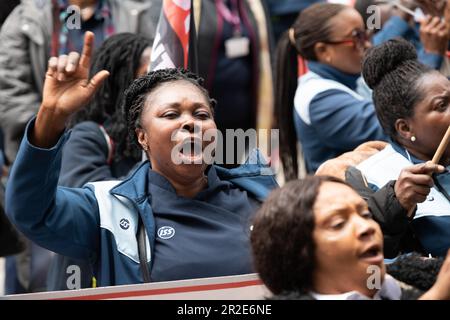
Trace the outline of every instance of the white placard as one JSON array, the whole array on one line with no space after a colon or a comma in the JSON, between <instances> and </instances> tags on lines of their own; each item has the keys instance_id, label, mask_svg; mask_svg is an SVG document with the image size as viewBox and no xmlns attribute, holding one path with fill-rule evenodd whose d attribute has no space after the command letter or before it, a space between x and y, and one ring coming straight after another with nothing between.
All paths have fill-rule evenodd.
<instances>
[{"instance_id":1,"label":"white placard","mask_svg":"<svg viewBox=\"0 0 450 320\"><path fill-rule=\"evenodd\" d=\"M90 289L86 289L66 291L59 291L40 293L17 295L12 295L0 297L1 300L113 300L118 299L122 300L126 299L147 300L258 300L270 296L270 293L255 273L245 275L209 278L154 283L131 285L106 287Z\"/></svg>"}]
</instances>

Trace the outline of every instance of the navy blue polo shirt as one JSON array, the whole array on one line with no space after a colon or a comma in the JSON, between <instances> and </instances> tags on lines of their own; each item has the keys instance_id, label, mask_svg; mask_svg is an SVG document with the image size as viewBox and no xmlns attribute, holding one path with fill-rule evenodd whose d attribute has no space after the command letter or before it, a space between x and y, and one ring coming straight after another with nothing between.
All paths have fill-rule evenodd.
<instances>
[{"instance_id":1,"label":"navy blue polo shirt","mask_svg":"<svg viewBox=\"0 0 450 320\"><path fill-rule=\"evenodd\" d=\"M150 275L152 282L211 277L253 273L249 238L250 232L250 220L257 208L255 202L249 199L247 193L236 188L232 183L220 180L217 175L214 167L210 167L207 174L208 178L208 186L193 199L178 196L173 187L167 179L154 171L149 170L149 185L150 199L156 223L156 234L152 269Z\"/></svg>"}]
</instances>

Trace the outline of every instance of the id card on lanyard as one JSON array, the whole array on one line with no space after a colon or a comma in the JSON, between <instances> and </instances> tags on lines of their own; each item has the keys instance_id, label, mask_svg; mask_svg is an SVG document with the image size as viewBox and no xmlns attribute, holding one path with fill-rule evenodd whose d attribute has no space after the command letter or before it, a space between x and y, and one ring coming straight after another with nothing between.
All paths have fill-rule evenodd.
<instances>
[{"instance_id":1,"label":"id card on lanyard","mask_svg":"<svg viewBox=\"0 0 450 320\"><path fill-rule=\"evenodd\" d=\"M229 9L222 0L216 0L216 6L219 13L226 21L232 25L233 29L233 37L224 41L226 57L230 59L242 57L247 56L250 52L250 41L248 37L243 36L241 28L241 19L240 19L237 0L231 0L231 4L232 10Z\"/></svg>"}]
</instances>

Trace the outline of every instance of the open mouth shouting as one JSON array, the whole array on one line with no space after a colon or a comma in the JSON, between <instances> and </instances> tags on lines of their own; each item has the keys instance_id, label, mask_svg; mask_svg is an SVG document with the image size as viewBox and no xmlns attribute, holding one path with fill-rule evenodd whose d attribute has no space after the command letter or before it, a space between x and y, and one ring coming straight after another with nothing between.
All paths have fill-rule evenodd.
<instances>
[{"instance_id":1,"label":"open mouth shouting","mask_svg":"<svg viewBox=\"0 0 450 320\"><path fill-rule=\"evenodd\" d=\"M203 144L202 140L196 137L188 137L177 144L174 148L177 149L172 152L172 158L174 155L176 159L171 159L177 164L203 164Z\"/></svg>"},{"instance_id":2,"label":"open mouth shouting","mask_svg":"<svg viewBox=\"0 0 450 320\"><path fill-rule=\"evenodd\" d=\"M372 265L380 265L383 261L384 257L382 249L382 246L376 243L372 243L372 244L366 247L359 256L360 259Z\"/></svg>"}]
</instances>

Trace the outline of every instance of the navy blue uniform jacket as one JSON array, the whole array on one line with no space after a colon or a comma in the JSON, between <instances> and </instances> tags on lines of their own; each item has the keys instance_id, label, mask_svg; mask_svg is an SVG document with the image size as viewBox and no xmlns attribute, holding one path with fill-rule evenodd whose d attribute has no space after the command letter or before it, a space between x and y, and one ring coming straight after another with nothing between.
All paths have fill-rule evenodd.
<instances>
[{"instance_id":1,"label":"navy blue uniform jacket","mask_svg":"<svg viewBox=\"0 0 450 320\"><path fill-rule=\"evenodd\" d=\"M124 201L121 218L128 209L126 230L120 220L116 222L114 209L109 216L100 215L97 185L88 184L82 188L58 187L62 148L71 133L67 131L53 148L47 149L38 148L29 143L28 136L34 125L33 119L28 125L9 179L6 192L6 211L9 217L23 233L33 241L50 250L73 258L88 259L93 262L98 284L100 286L140 283L143 279L139 263L136 236L138 217L141 217L147 233L150 253L154 252L155 232L155 221L152 209L147 196L147 181L150 162L145 162L125 180L112 185L107 196L116 201ZM237 168L228 170L215 166L219 178L229 181L259 201L264 200L271 190L279 186L272 175L261 175L268 171L258 153L257 156L258 161L245 164Z\"/></svg>"}]
</instances>

